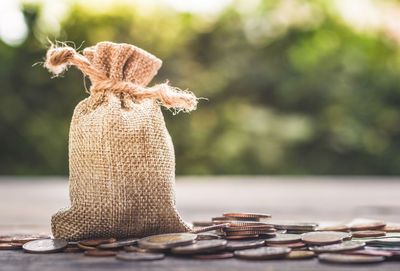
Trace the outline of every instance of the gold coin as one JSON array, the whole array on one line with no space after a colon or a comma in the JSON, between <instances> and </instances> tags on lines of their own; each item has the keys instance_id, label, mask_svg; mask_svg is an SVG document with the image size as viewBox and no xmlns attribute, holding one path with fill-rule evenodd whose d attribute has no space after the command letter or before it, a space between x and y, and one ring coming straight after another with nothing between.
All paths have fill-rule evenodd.
<instances>
[{"instance_id":1,"label":"gold coin","mask_svg":"<svg viewBox=\"0 0 400 271\"><path fill-rule=\"evenodd\" d=\"M77 245L80 249L85 250L95 250L96 248L96 247L81 245L83 244L79 243Z\"/></svg>"},{"instance_id":2,"label":"gold coin","mask_svg":"<svg viewBox=\"0 0 400 271\"><path fill-rule=\"evenodd\" d=\"M165 249L175 247L177 246L188 245L196 242L197 235L192 233L171 233L169 234L164 234L146 237L141 239L138 241L139 247L143 248L154 249Z\"/></svg>"},{"instance_id":3,"label":"gold coin","mask_svg":"<svg viewBox=\"0 0 400 271\"><path fill-rule=\"evenodd\" d=\"M106 239L100 239L84 240L77 242L80 244L84 246L97 246L102 244L106 244L116 242L116 239L114 238L110 238Z\"/></svg>"}]
</instances>

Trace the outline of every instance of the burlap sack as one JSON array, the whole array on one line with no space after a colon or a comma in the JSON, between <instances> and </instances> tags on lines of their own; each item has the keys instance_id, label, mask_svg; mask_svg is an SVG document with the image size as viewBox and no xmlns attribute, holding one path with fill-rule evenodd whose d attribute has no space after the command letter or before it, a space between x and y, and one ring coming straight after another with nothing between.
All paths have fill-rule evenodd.
<instances>
[{"instance_id":1,"label":"burlap sack","mask_svg":"<svg viewBox=\"0 0 400 271\"><path fill-rule=\"evenodd\" d=\"M54 237L72 240L78 240L101 237L140 237L156 234L188 231L189 227L181 218L175 207L175 161L173 145L169 134L165 126L159 103L171 109L189 111L195 109L197 102L196 97L191 93L175 89L166 84L157 85L151 88L145 87L156 74L161 65L161 60L141 49L131 45L103 42L84 50L83 57L70 47L52 48L48 51L45 66L57 76L71 64L75 65L91 78L92 85L90 90L91 95L76 106L70 126L69 143L70 196L71 206L54 214L52 218L52 230Z\"/></svg>"}]
</instances>

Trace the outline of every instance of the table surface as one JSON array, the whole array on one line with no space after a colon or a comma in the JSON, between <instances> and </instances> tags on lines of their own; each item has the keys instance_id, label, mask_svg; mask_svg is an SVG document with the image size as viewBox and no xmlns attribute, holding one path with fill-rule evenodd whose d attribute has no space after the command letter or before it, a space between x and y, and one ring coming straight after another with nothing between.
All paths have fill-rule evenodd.
<instances>
[{"instance_id":1,"label":"table surface","mask_svg":"<svg viewBox=\"0 0 400 271\"><path fill-rule=\"evenodd\" d=\"M340 221L345 222L360 217L400 223L400 196L400 178L374 177L238 177L223 176L225 177L181 177L177 179L177 207L183 218L189 222L207 220L224 212L233 211L243 211L272 213L274 219L304 221ZM292 260L248 261L236 259L216 260L199 260L169 257L161 261L147 262L124 262L111 258L94 258L86 257L81 254L52 254L42 255L28 254L21 251L0 251L0 270L7 270L124 270L226 270L377 270L400 270L400 261L395 261L372 265L335 265L319 263L317 259L309 260ZM59 209L68 205L68 180L64 177L34 177L28 178L0 177L0 234L50 232L50 216Z\"/></svg>"}]
</instances>

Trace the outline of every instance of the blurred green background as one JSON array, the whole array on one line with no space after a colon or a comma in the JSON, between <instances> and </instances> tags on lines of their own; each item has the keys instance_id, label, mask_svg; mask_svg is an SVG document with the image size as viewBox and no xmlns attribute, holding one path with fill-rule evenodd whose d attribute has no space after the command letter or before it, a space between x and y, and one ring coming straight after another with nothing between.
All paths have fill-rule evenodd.
<instances>
[{"instance_id":1,"label":"blurred green background","mask_svg":"<svg viewBox=\"0 0 400 271\"><path fill-rule=\"evenodd\" d=\"M209 98L200 102L198 109L190 114L181 113L175 116L164 110L167 125L175 145L177 161L177 174L359 174L394 175L400 172L400 1L291 0L193 1L21 1L5 0L0 10L0 174L68 174L67 140L69 125L75 104L86 97L83 75L74 67L61 78L50 79L51 75L40 65L31 66L43 60L49 40L70 41L69 45L84 48L105 40L135 44L163 59L164 65L151 85L169 79L172 85L192 90L197 96Z\"/></svg>"}]
</instances>

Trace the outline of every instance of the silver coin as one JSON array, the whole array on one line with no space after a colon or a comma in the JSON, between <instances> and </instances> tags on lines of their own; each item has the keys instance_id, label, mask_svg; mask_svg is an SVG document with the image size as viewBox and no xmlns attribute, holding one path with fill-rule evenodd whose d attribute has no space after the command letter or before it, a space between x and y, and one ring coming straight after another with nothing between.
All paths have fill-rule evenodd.
<instances>
[{"instance_id":1,"label":"silver coin","mask_svg":"<svg viewBox=\"0 0 400 271\"><path fill-rule=\"evenodd\" d=\"M147 261L160 260L164 258L166 254L162 253L150 253L130 252L126 252L128 253L124 253L118 254L117 253L116 258L120 260L131 261Z\"/></svg>"},{"instance_id":2,"label":"silver coin","mask_svg":"<svg viewBox=\"0 0 400 271\"><path fill-rule=\"evenodd\" d=\"M210 240L217 239L221 238L216 234L212 233L201 233L197 234L197 240Z\"/></svg>"},{"instance_id":3,"label":"silver coin","mask_svg":"<svg viewBox=\"0 0 400 271\"><path fill-rule=\"evenodd\" d=\"M329 245L321 246L310 247L309 249L313 251L318 253L331 252L338 252L354 250L362 248L366 245L365 242L357 241L345 241L342 243Z\"/></svg>"},{"instance_id":4,"label":"silver coin","mask_svg":"<svg viewBox=\"0 0 400 271\"><path fill-rule=\"evenodd\" d=\"M65 240L61 239L42 239L40 240L36 240L25 243L23 246L24 251L28 252L29 253L52 253L61 251L67 247L69 243Z\"/></svg>"},{"instance_id":5,"label":"silver coin","mask_svg":"<svg viewBox=\"0 0 400 271\"><path fill-rule=\"evenodd\" d=\"M286 255L290 253L291 249L286 247L260 247L258 248L239 250L234 252L234 256L239 258L253 260L271 259L282 258L286 256Z\"/></svg>"},{"instance_id":6,"label":"silver coin","mask_svg":"<svg viewBox=\"0 0 400 271\"><path fill-rule=\"evenodd\" d=\"M301 237L303 242L310 245L328 245L337 243L341 243L344 239L351 238L351 234L350 236L349 233L344 232L326 231L320 231L316 232L311 232L302 234Z\"/></svg>"},{"instance_id":7,"label":"silver coin","mask_svg":"<svg viewBox=\"0 0 400 271\"><path fill-rule=\"evenodd\" d=\"M269 223L274 226L277 229L295 230L304 231L312 231L316 229L318 225L317 223L307 222L285 222L279 223L281 222L276 223L274 222Z\"/></svg>"},{"instance_id":8,"label":"silver coin","mask_svg":"<svg viewBox=\"0 0 400 271\"><path fill-rule=\"evenodd\" d=\"M274 244L278 244L293 243L301 241L301 236L297 234L276 234L276 236L272 238L268 239L265 240L266 243Z\"/></svg>"},{"instance_id":9,"label":"silver coin","mask_svg":"<svg viewBox=\"0 0 400 271\"><path fill-rule=\"evenodd\" d=\"M205 240L201 241L197 241L196 243L190 245L184 246L175 247L171 249L171 252L175 254L188 254L205 253L209 253L214 252L225 249L227 242L226 240Z\"/></svg>"},{"instance_id":10,"label":"silver coin","mask_svg":"<svg viewBox=\"0 0 400 271\"><path fill-rule=\"evenodd\" d=\"M133 245L137 243L138 239L126 239L124 240L120 240L112 243L102 244L96 247L103 249L110 249Z\"/></svg>"},{"instance_id":11,"label":"silver coin","mask_svg":"<svg viewBox=\"0 0 400 271\"><path fill-rule=\"evenodd\" d=\"M249 240L247 241L229 241L227 244L226 249L231 251L247 249L261 247L265 245L265 240Z\"/></svg>"},{"instance_id":12,"label":"silver coin","mask_svg":"<svg viewBox=\"0 0 400 271\"><path fill-rule=\"evenodd\" d=\"M332 253L323 253L318 256L319 261L334 263L350 264L371 263L383 262L385 259L385 257L381 256L358 255L341 254L333 253Z\"/></svg>"},{"instance_id":13,"label":"silver coin","mask_svg":"<svg viewBox=\"0 0 400 271\"><path fill-rule=\"evenodd\" d=\"M143 248L152 249L166 249L179 246L188 245L196 242L197 234L189 233L172 233L168 234L165 234L150 236L140 239L138 242L139 247Z\"/></svg>"}]
</instances>

